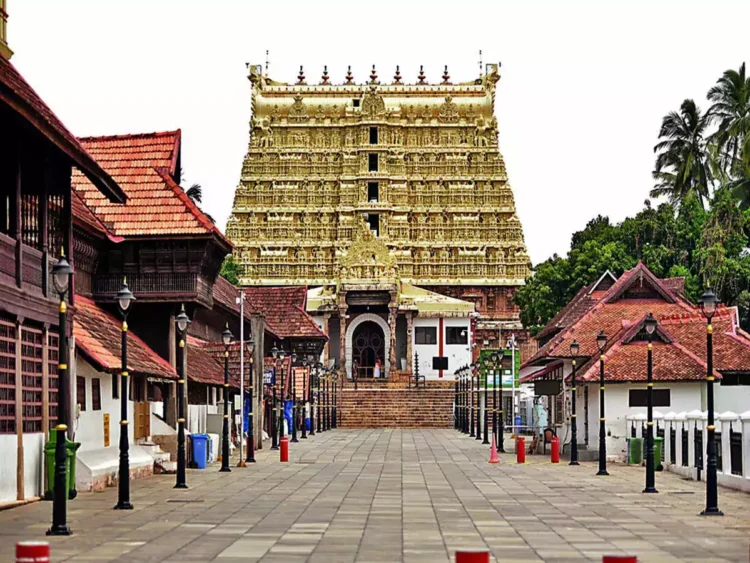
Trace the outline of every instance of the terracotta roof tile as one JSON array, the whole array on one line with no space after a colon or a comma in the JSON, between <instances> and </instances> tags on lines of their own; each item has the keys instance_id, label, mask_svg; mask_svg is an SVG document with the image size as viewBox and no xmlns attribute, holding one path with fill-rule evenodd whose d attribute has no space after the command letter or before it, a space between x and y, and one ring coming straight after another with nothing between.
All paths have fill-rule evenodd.
<instances>
[{"instance_id":1,"label":"terracotta roof tile","mask_svg":"<svg viewBox=\"0 0 750 563\"><path fill-rule=\"evenodd\" d=\"M259 287L245 288L245 293L249 302L264 315L268 324L273 332L281 338L295 337L300 338L325 339L327 338L320 328L305 310L308 289L304 286L295 286L293 287Z\"/></svg>"},{"instance_id":2,"label":"terracotta roof tile","mask_svg":"<svg viewBox=\"0 0 750 563\"><path fill-rule=\"evenodd\" d=\"M79 173L73 174L73 186L90 208L114 234L122 236L150 236L184 234L215 234L228 243L221 232L191 200L174 179L177 174L177 164L180 152L181 132L177 131L159 133L82 138L81 142L97 160L118 182L127 194L129 200L124 204L113 204L94 190L90 182Z\"/></svg>"},{"instance_id":3,"label":"terracotta roof tile","mask_svg":"<svg viewBox=\"0 0 750 563\"><path fill-rule=\"evenodd\" d=\"M188 354L188 370L190 371L190 355L193 350L199 349L217 365L219 369L218 376L219 384L223 384L223 371L224 353L225 349L223 343L208 341L188 336L188 344L190 347ZM229 378L230 386L234 389L239 389L240 385L240 343L237 340L230 345L229 352ZM251 355L246 350L245 363L245 375L244 380L246 389L250 384L250 377L252 364L250 361Z\"/></svg>"},{"instance_id":4,"label":"terracotta roof tile","mask_svg":"<svg viewBox=\"0 0 750 563\"><path fill-rule=\"evenodd\" d=\"M209 342L188 335L187 340L187 375L189 381L210 385L223 385L224 381L224 377L223 366L207 349Z\"/></svg>"},{"instance_id":5,"label":"terracotta roof tile","mask_svg":"<svg viewBox=\"0 0 750 563\"><path fill-rule=\"evenodd\" d=\"M77 295L73 326L77 348L97 369L110 373L118 373L121 369L121 333L122 321L100 308L90 299ZM177 379L176 373L169 363L155 352L133 332L128 331L128 371L134 375L141 375L167 379Z\"/></svg>"},{"instance_id":6,"label":"terracotta roof tile","mask_svg":"<svg viewBox=\"0 0 750 563\"><path fill-rule=\"evenodd\" d=\"M67 129L27 82L9 60L0 56L0 99L65 153L96 187L102 198L107 197L120 202L125 201L125 194L113 179L92 157L75 137Z\"/></svg>"}]
</instances>

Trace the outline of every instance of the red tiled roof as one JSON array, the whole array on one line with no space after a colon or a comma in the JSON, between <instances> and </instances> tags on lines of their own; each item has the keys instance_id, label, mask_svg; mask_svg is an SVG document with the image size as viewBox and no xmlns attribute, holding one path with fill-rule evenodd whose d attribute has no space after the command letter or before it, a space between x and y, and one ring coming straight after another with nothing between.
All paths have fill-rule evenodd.
<instances>
[{"instance_id":1,"label":"red tiled roof","mask_svg":"<svg viewBox=\"0 0 750 563\"><path fill-rule=\"evenodd\" d=\"M305 309L308 289L304 286L295 286L293 287L259 287L245 288L245 293L249 302L264 315L268 324L273 332L281 338L295 338L328 339Z\"/></svg>"},{"instance_id":2,"label":"red tiled roof","mask_svg":"<svg viewBox=\"0 0 750 563\"><path fill-rule=\"evenodd\" d=\"M207 350L212 343L187 335L187 372L188 380L203 384L220 386L224 384L224 377L223 364Z\"/></svg>"},{"instance_id":3,"label":"red tiled roof","mask_svg":"<svg viewBox=\"0 0 750 563\"><path fill-rule=\"evenodd\" d=\"M96 187L101 193L102 200L106 197L119 202L124 202L126 197L122 189L113 179L92 157L81 144L68 130L25 80L11 62L0 56L0 100L6 104L24 120L28 122L55 145L62 150Z\"/></svg>"},{"instance_id":4,"label":"red tiled roof","mask_svg":"<svg viewBox=\"0 0 750 563\"><path fill-rule=\"evenodd\" d=\"M123 236L193 235L214 234L229 245L221 232L191 200L175 181L180 150L181 130L146 134L82 138L81 142L97 160L118 182L127 193L128 201L124 204L113 204L96 192L91 185L82 175L73 173L73 186L92 210L113 233Z\"/></svg>"},{"instance_id":5,"label":"red tiled roof","mask_svg":"<svg viewBox=\"0 0 750 563\"><path fill-rule=\"evenodd\" d=\"M591 285L583 287L573 299L554 317L545 326L535 337L538 340L542 340L569 326L574 323L598 302L598 298L593 298L589 293Z\"/></svg>"},{"instance_id":6,"label":"red tiled roof","mask_svg":"<svg viewBox=\"0 0 750 563\"><path fill-rule=\"evenodd\" d=\"M110 373L118 373L121 369L121 333L122 321L100 308L90 299L77 295L73 327L77 349L99 370ZM176 373L169 363L155 352L136 335L128 331L128 371L132 374L168 379L177 379Z\"/></svg>"},{"instance_id":7,"label":"red tiled roof","mask_svg":"<svg viewBox=\"0 0 750 563\"><path fill-rule=\"evenodd\" d=\"M193 349L199 348L219 366L220 372L220 384L223 384L223 375L224 355L225 349L223 343L203 340L188 335L188 345L192 348L188 353L188 367L190 362L190 354ZM238 390L240 386L240 343L236 341L229 346L229 382L231 387ZM252 367L251 354L246 351L244 366L245 373L244 378L245 388L249 387L250 383L250 376Z\"/></svg>"},{"instance_id":8,"label":"red tiled roof","mask_svg":"<svg viewBox=\"0 0 750 563\"><path fill-rule=\"evenodd\" d=\"M232 284L221 276L218 276L212 288L212 296L215 303L239 317L240 311L240 306L236 300L240 295L240 289ZM251 319L255 316L262 315L261 311L255 307L245 298L244 314L246 319ZM270 327L264 319L264 331L274 337L280 337Z\"/></svg>"},{"instance_id":9,"label":"red tiled roof","mask_svg":"<svg viewBox=\"0 0 750 563\"><path fill-rule=\"evenodd\" d=\"M667 287L675 293L679 295L684 296L685 292L685 277L674 277L672 278L664 278L662 281Z\"/></svg>"},{"instance_id":10,"label":"red tiled roof","mask_svg":"<svg viewBox=\"0 0 750 563\"><path fill-rule=\"evenodd\" d=\"M72 191L71 198L71 205L74 224L102 238L107 238L113 242L117 243L123 241L122 237L118 237L111 234L109 230L92 212L75 191Z\"/></svg>"}]
</instances>

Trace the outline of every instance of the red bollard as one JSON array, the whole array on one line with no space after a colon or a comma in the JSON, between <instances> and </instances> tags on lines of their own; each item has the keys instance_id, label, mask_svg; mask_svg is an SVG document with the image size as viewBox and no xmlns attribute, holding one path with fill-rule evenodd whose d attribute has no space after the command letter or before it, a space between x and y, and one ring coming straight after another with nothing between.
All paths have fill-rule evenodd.
<instances>
[{"instance_id":1,"label":"red bollard","mask_svg":"<svg viewBox=\"0 0 750 563\"><path fill-rule=\"evenodd\" d=\"M559 463L560 459L560 444L559 437L552 437L550 441L551 445L551 463Z\"/></svg>"},{"instance_id":2,"label":"red bollard","mask_svg":"<svg viewBox=\"0 0 750 563\"><path fill-rule=\"evenodd\" d=\"M637 556L603 556L602 563L637 563Z\"/></svg>"},{"instance_id":3,"label":"red bollard","mask_svg":"<svg viewBox=\"0 0 750 563\"><path fill-rule=\"evenodd\" d=\"M489 563L490 559L490 553L487 551L478 552L460 551L456 551L455 563Z\"/></svg>"},{"instance_id":4,"label":"red bollard","mask_svg":"<svg viewBox=\"0 0 750 563\"><path fill-rule=\"evenodd\" d=\"M50 548L48 543L44 542L27 541L25 542L20 542L16 544L16 563L50 563Z\"/></svg>"},{"instance_id":5,"label":"red bollard","mask_svg":"<svg viewBox=\"0 0 750 563\"><path fill-rule=\"evenodd\" d=\"M517 463L521 464L525 463L526 456L525 445L525 437L517 437L516 442L516 447Z\"/></svg>"},{"instance_id":6,"label":"red bollard","mask_svg":"<svg viewBox=\"0 0 750 563\"><path fill-rule=\"evenodd\" d=\"M286 435L280 439L280 462L289 462L289 439Z\"/></svg>"}]
</instances>

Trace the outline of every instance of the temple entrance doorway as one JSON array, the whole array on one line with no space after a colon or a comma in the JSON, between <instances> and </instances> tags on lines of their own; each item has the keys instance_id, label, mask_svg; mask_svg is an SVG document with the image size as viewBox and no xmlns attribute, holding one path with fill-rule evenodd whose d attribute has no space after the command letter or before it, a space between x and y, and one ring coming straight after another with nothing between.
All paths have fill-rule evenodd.
<instances>
[{"instance_id":1,"label":"temple entrance doorway","mask_svg":"<svg viewBox=\"0 0 750 563\"><path fill-rule=\"evenodd\" d=\"M354 377L359 379L380 377L385 378L385 336L382 328L376 323L372 321L367 321L358 325L354 331L352 342L352 362L353 368L356 367L356 373L353 372ZM376 373L375 367L378 360L380 365L379 373Z\"/></svg>"}]
</instances>

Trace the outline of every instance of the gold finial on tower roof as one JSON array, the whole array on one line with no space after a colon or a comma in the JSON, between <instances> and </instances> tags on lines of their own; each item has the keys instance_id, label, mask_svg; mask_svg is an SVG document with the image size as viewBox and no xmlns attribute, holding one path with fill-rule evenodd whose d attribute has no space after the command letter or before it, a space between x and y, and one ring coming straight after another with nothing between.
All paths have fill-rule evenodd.
<instances>
[{"instance_id":1,"label":"gold finial on tower roof","mask_svg":"<svg viewBox=\"0 0 750 563\"><path fill-rule=\"evenodd\" d=\"M354 79L354 78L351 72L351 66L348 66L348 68L347 73L345 78L346 80L346 84L352 84Z\"/></svg>"},{"instance_id":2,"label":"gold finial on tower roof","mask_svg":"<svg viewBox=\"0 0 750 563\"><path fill-rule=\"evenodd\" d=\"M420 65L420 71L418 77L418 84L426 84L425 77L426 79L426 77L423 71L423 65Z\"/></svg>"},{"instance_id":3,"label":"gold finial on tower roof","mask_svg":"<svg viewBox=\"0 0 750 563\"><path fill-rule=\"evenodd\" d=\"M327 69L327 65L324 66L324 71L321 77L321 83L319 84L326 85L330 84L329 79L329 75Z\"/></svg>"},{"instance_id":4,"label":"gold finial on tower roof","mask_svg":"<svg viewBox=\"0 0 750 563\"><path fill-rule=\"evenodd\" d=\"M301 64L300 69L298 76L298 80L297 85L302 85L306 84L305 80L305 76L303 71L303 67Z\"/></svg>"},{"instance_id":5,"label":"gold finial on tower roof","mask_svg":"<svg viewBox=\"0 0 750 563\"><path fill-rule=\"evenodd\" d=\"M394 80L393 84L401 84L402 82L402 77L400 73L400 69L399 65L397 65L396 70L396 72L394 76Z\"/></svg>"},{"instance_id":6,"label":"gold finial on tower roof","mask_svg":"<svg viewBox=\"0 0 750 563\"><path fill-rule=\"evenodd\" d=\"M370 76L370 83L372 84L376 84L378 76L376 72L375 66L373 63L372 70Z\"/></svg>"},{"instance_id":7,"label":"gold finial on tower roof","mask_svg":"<svg viewBox=\"0 0 750 563\"><path fill-rule=\"evenodd\" d=\"M442 79L443 79L442 84L450 84L450 76L448 72L448 68L446 64L444 68L444 74L443 72Z\"/></svg>"}]
</instances>

